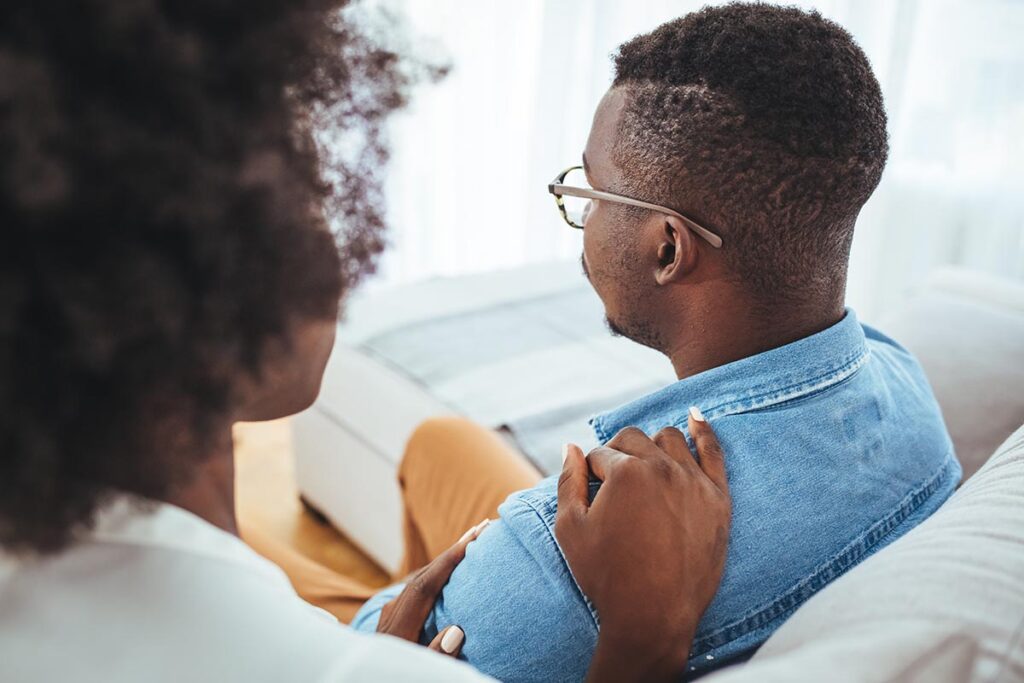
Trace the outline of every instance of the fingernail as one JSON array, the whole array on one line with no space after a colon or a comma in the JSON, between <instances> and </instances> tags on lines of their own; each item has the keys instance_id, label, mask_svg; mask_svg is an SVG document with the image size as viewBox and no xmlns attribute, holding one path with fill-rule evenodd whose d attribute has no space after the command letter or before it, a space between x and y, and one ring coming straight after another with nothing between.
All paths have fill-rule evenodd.
<instances>
[{"instance_id":1,"label":"fingernail","mask_svg":"<svg viewBox=\"0 0 1024 683\"><path fill-rule=\"evenodd\" d=\"M564 464L568 456L570 445L565 443L562 448L562 464Z\"/></svg>"},{"instance_id":2,"label":"fingernail","mask_svg":"<svg viewBox=\"0 0 1024 683\"><path fill-rule=\"evenodd\" d=\"M490 525L491 521L490 519L486 519L475 527L475 535L478 536Z\"/></svg>"},{"instance_id":3,"label":"fingernail","mask_svg":"<svg viewBox=\"0 0 1024 683\"><path fill-rule=\"evenodd\" d=\"M464 633L460 627L456 626L452 626L447 631L443 637L440 646L443 651L448 654L454 654L464 641Z\"/></svg>"},{"instance_id":4,"label":"fingernail","mask_svg":"<svg viewBox=\"0 0 1024 683\"><path fill-rule=\"evenodd\" d=\"M472 537L476 531L477 527L475 525L465 532L460 538L458 542L459 543L463 542Z\"/></svg>"},{"instance_id":5,"label":"fingernail","mask_svg":"<svg viewBox=\"0 0 1024 683\"><path fill-rule=\"evenodd\" d=\"M705 422L705 418L700 410L697 406L691 406L688 411L695 421L700 422Z\"/></svg>"}]
</instances>

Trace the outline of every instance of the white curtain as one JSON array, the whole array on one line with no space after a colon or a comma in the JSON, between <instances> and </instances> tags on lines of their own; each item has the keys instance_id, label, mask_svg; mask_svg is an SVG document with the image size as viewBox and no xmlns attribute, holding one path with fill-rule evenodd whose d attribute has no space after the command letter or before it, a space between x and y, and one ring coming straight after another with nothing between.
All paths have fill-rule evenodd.
<instances>
[{"instance_id":1,"label":"white curtain","mask_svg":"<svg viewBox=\"0 0 1024 683\"><path fill-rule=\"evenodd\" d=\"M684 0L382 0L418 38L418 50L448 59L453 71L440 85L419 87L412 107L395 118L392 127L393 158L388 187L391 248L372 287L578 256L582 237L562 223L545 186L561 169L579 161L594 109L611 80L611 55L621 42L707 3ZM939 265L962 265L1009 277L1024 279L1024 3L1014 0L824 0L796 4L815 8L848 29L868 54L886 96L892 151L882 184L862 213L855 238L848 299L863 315L875 316Z\"/></svg>"}]
</instances>

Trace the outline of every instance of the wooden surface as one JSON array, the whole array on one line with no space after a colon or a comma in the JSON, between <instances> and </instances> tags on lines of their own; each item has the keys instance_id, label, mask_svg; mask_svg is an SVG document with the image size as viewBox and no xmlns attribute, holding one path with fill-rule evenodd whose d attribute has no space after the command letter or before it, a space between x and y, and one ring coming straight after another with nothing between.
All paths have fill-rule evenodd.
<instances>
[{"instance_id":1,"label":"wooden surface","mask_svg":"<svg viewBox=\"0 0 1024 683\"><path fill-rule=\"evenodd\" d=\"M236 507L241 526L254 525L273 538L289 545L311 559L337 572L371 586L385 586L389 580L387 574L341 534L327 524L320 522L301 506L295 484L290 424L286 419L272 422L239 424L235 431L236 479Z\"/></svg>"}]
</instances>

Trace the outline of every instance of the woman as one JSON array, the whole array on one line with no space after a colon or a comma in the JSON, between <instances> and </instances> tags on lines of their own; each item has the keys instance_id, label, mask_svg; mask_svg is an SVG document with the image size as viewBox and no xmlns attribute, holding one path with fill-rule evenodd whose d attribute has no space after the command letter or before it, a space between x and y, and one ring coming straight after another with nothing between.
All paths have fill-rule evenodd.
<instances>
[{"instance_id":1,"label":"woman","mask_svg":"<svg viewBox=\"0 0 1024 683\"><path fill-rule=\"evenodd\" d=\"M0 322L0 680L210 680L480 680L468 667L393 638L359 637L297 597L280 571L238 540L234 513L231 426L235 421L272 419L302 410L315 399L332 342L339 301L371 267L381 247L380 170L386 154L380 130L386 115L404 102L413 68L359 30L341 0L78 2L57 8L17 0L0 7ZM691 632L720 579L729 509L721 458L709 426L696 424L705 475L676 433L632 437L619 448L592 453L590 466L608 482L592 506L586 499L587 461L573 448L566 459L558 535L574 572L602 615L602 640L590 672L596 681L670 677L679 670L678 639ZM441 586L480 529L476 527L423 568L381 622L384 632L414 641ZM430 648L457 656L463 633L451 627ZM638 610L640 587L645 595L685 596L683 604L649 600ZM652 567L631 568L637 553L650 555ZM652 496L670 486L690 495ZM330 156L317 142L334 139ZM328 226L345 225L336 241Z\"/></svg>"}]
</instances>

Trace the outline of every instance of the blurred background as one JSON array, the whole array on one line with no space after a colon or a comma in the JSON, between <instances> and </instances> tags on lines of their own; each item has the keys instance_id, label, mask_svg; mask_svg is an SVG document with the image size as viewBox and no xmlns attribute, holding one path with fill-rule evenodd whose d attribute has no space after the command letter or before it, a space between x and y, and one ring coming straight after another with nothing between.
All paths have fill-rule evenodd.
<instances>
[{"instance_id":1,"label":"blurred background","mask_svg":"<svg viewBox=\"0 0 1024 683\"><path fill-rule=\"evenodd\" d=\"M611 81L611 55L622 41L709 3L686 0L515 0L376 0L415 34L414 49L451 64L451 73L438 84L421 86L410 108L393 120L393 155L388 191L391 248L369 289L445 276L496 270L579 256L581 237L562 223L545 186L562 168L579 162L594 108ZM848 300L864 319L876 319L938 266L957 265L1017 279L1024 278L1024 54L1024 2L1009 0L823 0L791 3L818 10L850 31L869 56L886 98L892 154L880 187L861 214L853 249Z\"/></svg>"}]
</instances>

